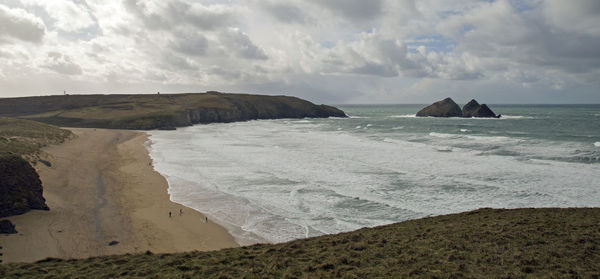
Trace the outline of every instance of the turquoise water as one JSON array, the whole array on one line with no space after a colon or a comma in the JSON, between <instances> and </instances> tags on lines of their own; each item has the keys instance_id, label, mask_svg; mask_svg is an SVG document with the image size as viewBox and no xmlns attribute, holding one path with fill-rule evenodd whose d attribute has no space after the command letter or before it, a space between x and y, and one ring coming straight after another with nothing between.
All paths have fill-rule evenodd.
<instances>
[{"instance_id":1,"label":"turquoise water","mask_svg":"<svg viewBox=\"0 0 600 279\"><path fill-rule=\"evenodd\" d=\"M600 106L523 106L491 105L494 111L504 116L500 119L427 118L413 117L423 105L397 105L393 106L339 106L351 117L323 119L287 119L193 126L172 131L151 131L149 148L156 169L169 180L171 199L205 213L224 226L243 244L258 242L279 242L385 224L427 216L459 212L485 207L517 208L522 207L567 207L600 206Z\"/></svg>"}]
</instances>

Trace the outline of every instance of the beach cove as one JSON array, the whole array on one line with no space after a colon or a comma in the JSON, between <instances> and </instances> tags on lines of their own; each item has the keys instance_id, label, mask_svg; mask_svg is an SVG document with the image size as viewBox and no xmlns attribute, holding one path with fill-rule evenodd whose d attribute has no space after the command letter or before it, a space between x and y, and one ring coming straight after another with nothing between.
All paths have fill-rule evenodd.
<instances>
[{"instance_id":1,"label":"beach cove","mask_svg":"<svg viewBox=\"0 0 600 279\"><path fill-rule=\"evenodd\" d=\"M51 211L34 210L22 215L7 217L20 233L11 235L0 235L3 262L31 262L50 257L59 258L83 258L95 256L142 252L165 253L191 251L206 251L239 246L223 227L205 219L204 215L194 210L169 200L167 181L154 170L145 145L148 136L144 132L120 130L88 129L70 129L76 136L63 144L50 146L42 149L45 159L51 163L50 167L40 163L35 166L43 183L45 199Z\"/></svg>"}]
</instances>

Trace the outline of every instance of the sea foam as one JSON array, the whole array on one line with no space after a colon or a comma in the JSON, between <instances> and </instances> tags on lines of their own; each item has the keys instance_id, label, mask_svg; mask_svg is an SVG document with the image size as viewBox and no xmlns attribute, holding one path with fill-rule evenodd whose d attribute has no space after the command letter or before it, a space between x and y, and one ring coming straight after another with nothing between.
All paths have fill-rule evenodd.
<instances>
[{"instance_id":1,"label":"sea foam","mask_svg":"<svg viewBox=\"0 0 600 279\"><path fill-rule=\"evenodd\" d=\"M276 120L194 126L171 131L151 131L149 150L157 170L168 180L171 199L203 212L225 227L243 244L265 241L277 243L294 239L346 231L427 216L465 211L482 207L547 207L600 206L600 193L593 187L600 179L600 164L569 161L570 156L595 156L589 151L577 153L572 150L585 148L574 143L543 142L505 136L488 136L480 134L455 134L440 132L417 132L412 128L393 130L398 126L372 125L368 131L351 128L367 126L361 119L331 119L311 121ZM340 131L336 127L349 127Z\"/></svg>"}]
</instances>

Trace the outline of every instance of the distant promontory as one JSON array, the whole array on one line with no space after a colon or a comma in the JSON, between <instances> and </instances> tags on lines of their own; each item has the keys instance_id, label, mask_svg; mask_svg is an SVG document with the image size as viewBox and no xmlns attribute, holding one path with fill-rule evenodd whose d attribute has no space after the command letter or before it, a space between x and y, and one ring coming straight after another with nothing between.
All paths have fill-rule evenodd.
<instances>
[{"instance_id":1,"label":"distant promontory","mask_svg":"<svg viewBox=\"0 0 600 279\"><path fill-rule=\"evenodd\" d=\"M344 112L334 107L325 105L316 105L310 102L295 97L222 93L214 91L204 93L115 95L68 95L10 98L0 99L0 116L22 118L65 127L124 129L148 130L153 129L173 129L194 124L221 123L262 119L347 117Z\"/></svg>"},{"instance_id":2,"label":"distant promontory","mask_svg":"<svg viewBox=\"0 0 600 279\"><path fill-rule=\"evenodd\" d=\"M436 102L428 106L417 112L416 116L421 117L463 117L468 118L472 117L483 118L500 118L502 115L497 115L485 104L479 104L474 98L461 109L451 98L446 98L446 99Z\"/></svg>"}]
</instances>

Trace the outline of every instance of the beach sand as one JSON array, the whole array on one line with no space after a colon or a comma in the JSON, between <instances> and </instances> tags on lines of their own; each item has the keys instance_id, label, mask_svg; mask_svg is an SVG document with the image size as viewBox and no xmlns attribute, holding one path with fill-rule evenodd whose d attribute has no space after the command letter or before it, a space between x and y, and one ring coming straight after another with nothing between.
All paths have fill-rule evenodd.
<instances>
[{"instance_id":1,"label":"beach sand","mask_svg":"<svg viewBox=\"0 0 600 279\"><path fill-rule=\"evenodd\" d=\"M6 218L12 221L19 233L11 235L0 235L1 256L2 262L31 262L49 257L64 258L83 258L93 256L151 251L155 253L214 250L238 246L233 237L222 227L210 221L206 222L203 214L169 200L167 181L152 168L150 158L144 145L147 139L147 133L133 131L90 129L71 129L77 136L63 144L44 148L45 159L52 163L51 168L39 163L35 166L43 183L45 197L50 211L33 210L25 214Z\"/></svg>"}]
</instances>

